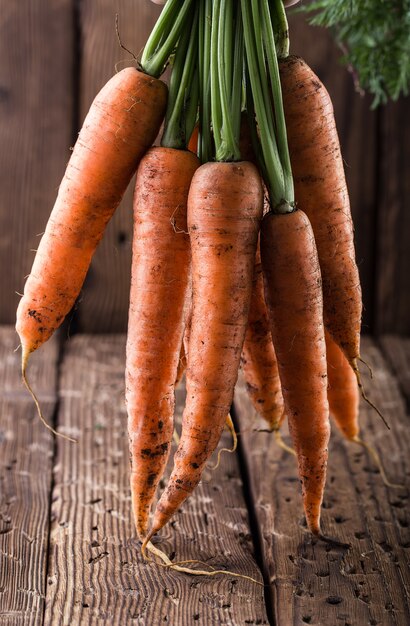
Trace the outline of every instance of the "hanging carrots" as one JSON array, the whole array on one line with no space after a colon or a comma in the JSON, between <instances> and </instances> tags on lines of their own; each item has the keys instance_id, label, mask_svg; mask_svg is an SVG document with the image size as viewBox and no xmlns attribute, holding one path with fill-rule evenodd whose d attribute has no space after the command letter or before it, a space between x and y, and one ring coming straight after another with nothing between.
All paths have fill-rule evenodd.
<instances>
[{"instance_id":1,"label":"hanging carrots","mask_svg":"<svg viewBox=\"0 0 410 626\"><path fill-rule=\"evenodd\" d=\"M126 396L131 469L131 493L137 533L142 540L147 533L150 508L167 461L173 435L174 391L190 292L190 251L187 221L187 201L192 178L200 163L196 155L184 148L192 130L193 120L187 119L181 94L185 95L186 86L191 84L195 64L188 59L194 58L197 15L191 31L186 31L182 36L174 65L175 73L170 85L169 100L162 145L149 150L142 160L137 173L134 201L134 229L132 270L126 358Z\"/></svg>"},{"instance_id":2,"label":"hanging carrots","mask_svg":"<svg viewBox=\"0 0 410 626\"><path fill-rule=\"evenodd\" d=\"M143 545L170 565L170 560L149 542L193 492L226 424L235 432L229 416L240 359L252 403L276 435L286 414L297 460L308 530L321 535L321 505L325 487L330 429L329 408L346 438L371 450L359 437L357 363L360 358L361 289L354 251L352 222L341 154L329 95L311 69L299 58L289 56L288 26L282 1L265 0L168 0L142 54L139 71L130 67L114 76L96 97L80 133L18 309L17 326L23 349L23 376L29 354L50 337L72 307L82 285L93 254L135 170L136 174L131 284L126 357L126 399L131 470L130 485L136 531ZM168 461L174 429L175 388L185 371L187 395L181 434L168 483L152 511L157 489ZM159 78L169 63L172 67L168 89ZM165 115L161 146L151 147ZM260 249L254 262L260 232Z\"/></svg>"}]
</instances>

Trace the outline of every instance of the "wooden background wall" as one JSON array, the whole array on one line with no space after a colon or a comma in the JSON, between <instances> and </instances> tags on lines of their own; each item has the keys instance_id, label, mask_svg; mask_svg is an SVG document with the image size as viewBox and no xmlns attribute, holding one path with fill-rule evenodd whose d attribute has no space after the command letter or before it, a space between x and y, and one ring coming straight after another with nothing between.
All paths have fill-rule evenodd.
<instances>
[{"instance_id":1,"label":"wooden background wall","mask_svg":"<svg viewBox=\"0 0 410 626\"><path fill-rule=\"evenodd\" d=\"M78 130L95 94L114 71L115 63L130 64L126 54L119 48L115 32L115 12L119 13L121 38L136 54L142 49L147 35L159 13L159 8L146 0L0 0L0 323L14 323L19 292L30 269L39 234L43 231ZM354 92L350 75L338 64L339 52L327 32L307 25L301 16L291 18L292 52L303 55L326 84L333 99L346 167L356 231L357 255L363 287L365 310L363 324L364 332L387 332L410 333L410 257L409 253L410 211L406 206L410 193L410 132L408 99L372 113L369 98L362 99ZM97 252L72 319L72 329L87 332L120 332L126 329L130 264L132 220L131 205L132 189L129 189Z\"/></svg>"}]
</instances>

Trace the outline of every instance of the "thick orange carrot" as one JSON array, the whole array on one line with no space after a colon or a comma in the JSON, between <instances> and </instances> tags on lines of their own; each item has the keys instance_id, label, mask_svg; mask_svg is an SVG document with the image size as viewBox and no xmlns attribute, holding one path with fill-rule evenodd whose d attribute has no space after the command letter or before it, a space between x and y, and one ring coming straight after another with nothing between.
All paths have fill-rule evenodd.
<instances>
[{"instance_id":1,"label":"thick orange carrot","mask_svg":"<svg viewBox=\"0 0 410 626\"><path fill-rule=\"evenodd\" d=\"M326 343L328 382L328 396L330 411L337 425L342 432L348 439L353 440L359 436L359 425L358 421L359 407L359 395L356 377L343 352L333 340L328 332L325 333Z\"/></svg>"},{"instance_id":2,"label":"thick orange carrot","mask_svg":"<svg viewBox=\"0 0 410 626\"><path fill-rule=\"evenodd\" d=\"M231 406L245 333L251 293L251 287L257 238L262 210L262 191L260 177L254 165L246 162L206 163L196 172L191 185L188 204L188 225L191 239L192 263L193 303L187 369L187 399L183 417L182 435L174 460L173 472L156 508L152 528L145 542L167 522L198 484L206 462L216 447Z\"/></svg>"},{"instance_id":3,"label":"thick orange carrot","mask_svg":"<svg viewBox=\"0 0 410 626\"><path fill-rule=\"evenodd\" d=\"M188 151L159 147L148 151L138 167L134 200L134 228L132 272L126 358L126 396L131 464L131 488L133 509L137 532L141 539L146 535L150 508L168 457L173 432L174 388L183 333L185 304L187 300L190 272L190 250L186 214L188 193L192 177L200 164L197 156Z\"/></svg>"},{"instance_id":4,"label":"thick orange carrot","mask_svg":"<svg viewBox=\"0 0 410 626\"><path fill-rule=\"evenodd\" d=\"M288 140L295 186L296 201L309 217L315 237L323 282L324 315L325 325L335 341L342 349L353 368L357 371L357 361L360 357L360 332L362 308L360 280L355 258L353 230L348 193L332 105L328 92L313 71L301 58L291 56L280 61L280 71Z\"/></svg>"},{"instance_id":5,"label":"thick orange carrot","mask_svg":"<svg viewBox=\"0 0 410 626\"><path fill-rule=\"evenodd\" d=\"M84 281L92 256L108 222L120 201L140 159L156 137L165 112L167 96L167 89L164 83L132 68L126 68L109 80L96 97L85 120L61 183L56 201L37 252L31 272L25 284L24 294L18 306L16 327L23 349L23 370L29 354L45 342L62 322L72 307Z\"/></svg>"},{"instance_id":6,"label":"thick orange carrot","mask_svg":"<svg viewBox=\"0 0 410 626\"><path fill-rule=\"evenodd\" d=\"M268 424L273 431L278 431L284 418L284 405L275 351L273 346L269 319L265 301L262 269L259 246L258 247L255 264L251 301L247 327L241 360L242 368L249 396L255 409Z\"/></svg>"},{"instance_id":7,"label":"thick orange carrot","mask_svg":"<svg viewBox=\"0 0 410 626\"><path fill-rule=\"evenodd\" d=\"M323 308L320 271L312 228L306 215L300 209L288 214L269 214L264 217L261 228L261 252L264 276L266 301L270 315L272 337L276 352L286 412L288 416L290 432L297 455L305 511L308 527L315 534L320 533L320 510L325 484L329 437L330 433L327 391L326 354L323 321Z\"/></svg>"}]
</instances>

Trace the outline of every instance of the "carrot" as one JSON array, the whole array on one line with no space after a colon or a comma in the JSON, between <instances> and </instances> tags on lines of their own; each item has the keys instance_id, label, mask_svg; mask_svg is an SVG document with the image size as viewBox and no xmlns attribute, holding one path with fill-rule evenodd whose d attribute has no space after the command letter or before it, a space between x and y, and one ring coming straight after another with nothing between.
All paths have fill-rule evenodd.
<instances>
[{"instance_id":1,"label":"carrot","mask_svg":"<svg viewBox=\"0 0 410 626\"><path fill-rule=\"evenodd\" d=\"M331 100L324 86L312 70L301 58L291 56L280 61L280 72L288 141L294 179L296 201L303 209L311 222L316 242L322 277L325 325L334 340L342 349L354 371L358 374L357 361L360 357L360 333L362 306L360 281L355 256L352 221L343 164Z\"/></svg>"},{"instance_id":2,"label":"carrot","mask_svg":"<svg viewBox=\"0 0 410 626\"><path fill-rule=\"evenodd\" d=\"M141 158L156 136L165 112L167 93L165 84L138 71L134 68L126 68L111 78L95 98L87 115L75 146L59 189L58 195L36 255L31 272L25 284L24 294L18 306L16 327L22 346L22 365L24 373L29 354L46 341L61 324L73 305L80 291L93 255L107 224L119 203Z\"/></svg>"},{"instance_id":3,"label":"carrot","mask_svg":"<svg viewBox=\"0 0 410 626\"><path fill-rule=\"evenodd\" d=\"M359 410L359 396L357 383L355 375L344 354L336 342L334 342L327 330L325 334L326 344L328 380L328 396L330 411L338 427L347 439L354 440L359 436L359 424L358 420Z\"/></svg>"},{"instance_id":4,"label":"carrot","mask_svg":"<svg viewBox=\"0 0 410 626\"><path fill-rule=\"evenodd\" d=\"M339 429L348 440L361 446L368 452L378 469L385 485L394 488L402 488L400 484L392 483L388 478L384 469L382 461L377 452L372 446L361 438L359 423L359 393L355 374L339 346L333 341L328 332L325 332L328 370L328 396L330 411Z\"/></svg>"},{"instance_id":5,"label":"carrot","mask_svg":"<svg viewBox=\"0 0 410 626\"><path fill-rule=\"evenodd\" d=\"M251 293L251 285L258 231L262 208L262 191L260 178L255 166L246 162L206 163L195 173L190 189L188 203L188 225L191 239L193 304L186 379L187 399L183 415L182 434L174 460L174 470L156 508L152 527L144 543L146 547L152 535L162 528L198 484L207 461L217 445L231 405L245 333Z\"/></svg>"},{"instance_id":6,"label":"carrot","mask_svg":"<svg viewBox=\"0 0 410 626\"><path fill-rule=\"evenodd\" d=\"M189 188L193 174L200 164L197 156L188 151L157 147L148 151L138 167L134 200L134 229L131 288L126 357L126 396L131 464L131 492L136 529L140 538L146 537L149 513L156 489L165 467L170 449L173 431L174 390L184 326L184 313L189 287L190 265L190 250L186 219L186 209Z\"/></svg>"},{"instance_id":7,"label":"carrot","mask_svg":"<svg viewBox=\"0 0 410 626\"><path fill-rule=\"evenodd\" d=\"M262 268L259 247L258 247L255 264L250 308L247 327L241 360L242 368L249 397L255 409L268 424L271 430L278 431L284 418L284 406L276 357L272 341L269 319L265 303Z\"/></svg>"},{"instance_id":8,"label":"carrot","mask_svg":"<svg viewBox=\"0 0 410 626\"><path fill-rule=\"evenodd\" d=\"M188 143L188 149L196 154L197 154L198 148L199 130L199 126L200 125L196 124L193 131Z\"/></svg>"},{"instance_id":9,"label":"carrot","mask_svg":"<svg viewBox=\"0 0 410 626\"><path fill-rule=\"evenodd\" d=\"M330 430L327 390L326 357L320 271L312 229L306 215L300 209L290 213L278 214L270 213L263 218L261 229L261 252L265 286L265 296L270 316L272 337L276 352L286 412L288 416L290 432L297 455L305 513L309 530L315 534L320 534L320 511L325 483Z\"/></svg>"}]
</instances>

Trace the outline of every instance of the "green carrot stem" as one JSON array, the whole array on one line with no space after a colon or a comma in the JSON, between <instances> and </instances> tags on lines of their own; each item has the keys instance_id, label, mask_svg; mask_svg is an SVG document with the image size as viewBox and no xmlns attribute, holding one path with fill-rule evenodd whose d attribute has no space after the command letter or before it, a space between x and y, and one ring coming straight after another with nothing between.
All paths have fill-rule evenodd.
<instances>
[{"instance_id":1,"label":"green carrot stem","mask_svg":"<svg viewBox=\"0 0 410 626\"><path fill-rule=\"evenodd\" d=\"M186 19L191 7L193 0L184 0L181 7L181 0L168 0L163 9L152 32L149 37L143 52L140 64L141 69L149 75L158 78L164 71L168 60L174 49L184 25L189 29Z\"/></svg>"},{"instance_id":2,"label":"green carrot stem","mask_svg":"<svg viewBox=\"0 0 410 626\"><path fill-rule=\"evenodd\" d=\"M214 23L218 30L217 45L217 55L219 58L219 65L217 73L216 82L218 91L214 95L214 99L218 98L218 113L220 108L221 115L215 121L212 114L212 122L216 145L216 161L236 161L240 159L239 142L239 134L235 137L232 123L231 94L233 79L232 29L233 13L233 0L220 0L220 6L219 21ZM238 115L240 115L241 102L239 98L233 105L238 109ZM216 64L212 67L216 70Z\"/></svg>"},{"instance_id":3,"label":"green carrot stem","mask_svg":"<svg viewBox=\"0 0 410 626\"><path fill-rule=\"evenodd\" d=\"M247 61L245 59L245 85L246 105L246 109L250 131L252 144L253 148L262 177L265 181L268 180L268 174L261 150L260 142L257 129L255 109Z\"/></svg>"},{"instance_id":4,"label":"green carrot stem","mask_svg":"<svg viewBox=\"0 0 410 626\"><path fill-rule=\"evenodd\" d=\"M211 31L211 55L210 74L211 96L211 115L216 154L220 154L222 141L220 130L222 126L222 114L219 90L219 64L220 60L218 56L218 29L221 11L221 4L222 0L213 0L213 7Z\"/></svg>"},{"instance_id":5,"label":"green carrot stem","mask_svg":"<svg viewBox=\"0 0 410 626\"><path fill-rule=\"evenodd\" d=\"M288 22L283 0L270 0L271 10L272 13L275 17L274 22L275 27L274 32L274 39L276 43L277 58L285 58L289 56L289 50L290 46Z\"/></svg>"},{"instance_id":6,"label":"green carrot stem","mask_svg":"<svg viewBox=\"0 0 410 626\"><path fill-rule=\"evenodd\" d=\"M199 91L199 82L198 61L196 58L196 61L193 72L190 91L186 102L185 121L185 129L186 145L188 145L197 121L198 113Z\"/></svg>"},{"instance_id":7,"label":"green carrot stem","mask_svg":"<svg viewBox=\"0 0 410 626\"><path fill-rule=\"evenodd\" d=\"M275 126L279 156L283 170L284 184L284 197L289 203L294 203L294 188L292 171L289 153L281 87L278 63L275 44L275 38L272 26L272 20L269 5L269 0L261 0L262 8L263 38L270 82L274 108ZM278 1L283 8L282 0Z\"/></svg>"},{"instance_id":8,"label":"green carrot stem","mask_svg":"<svg viewBox=\"0 0 410 626\"><path fill-rule=\"evenodd\" d=\"M253 100L255 108L256 116L260 131L260 143L264 164L263 170L266 174L265 181L269 192L272 208L282 207L285 196L285 189L283 172L274 135L274 122L272 108L269 97L266 93L267 81L264 58L256 41L255 31L261 33L261 26L259 16L258 0L241 0L246 55Z\"/></svg>"},{"instance_id":9,"label":"green carrot stem","mask_svg":"<svg viewBox=\"0 0 410 626\"><path fill-rule=\"evenodd\" d=\"M190 117L192 118L192 108L194 108L196 116L197 100L192 89L195 85L194 75L196 74L197 50L198 35L197 31L198 23L198 5L194 5L188 16L190 27L185 29L180 38L176 51L170 80L168 101L165 122L165 128L161 143L161 146L185 150L190 137L187 133L187 116L188 108L191 107ZM192 123L190 119L188 126Z\"/></svg>"},{"instance_id":10,"label":"green carrot stem","mask_svg":"<svg viewBox=\"0 0 410 626\"><path fill-rule=\"evenodd\" d=\"M233 72L231 96L231 101L230 106L232 114L232 125L235 138L239 141L241 121L241 115L243 95L244 52L244 37L241 10L240 4L237 4L235 32L234 47L234 53L233 57L234 61ZM241 103L238 108L237 103Z\"/></svg>"},{"instance_id":11,"label":"green carrot stem","mask_svg":"<svg viewBox=\"0 0 410 626\"><path fill-rule=\"evenodd\" d=\"M211 121L210 80L211 46L212 1L213 0L199 0L200 4L199 24L199 108L200 130L198 144L198 151L200 160L204 163L211 160L213 149L213 144L210 127Z\"/></svg>"}]
</instances>

